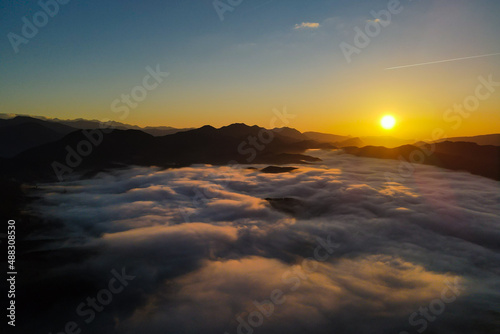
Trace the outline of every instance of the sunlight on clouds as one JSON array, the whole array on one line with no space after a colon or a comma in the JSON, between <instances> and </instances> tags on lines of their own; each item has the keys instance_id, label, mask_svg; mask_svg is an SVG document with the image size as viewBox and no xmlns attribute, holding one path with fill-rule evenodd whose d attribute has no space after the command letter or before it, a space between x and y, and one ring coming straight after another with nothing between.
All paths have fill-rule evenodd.
<instances>
[{"instance_id":1,"label":"sunlight on clouds","mask_svg":"<svg viewBox=\"0 0 500 334\"><path fill-rule=\"evenodd\" d=\"M142 242L147 243L157 240L163 240L167 241L170 238L175 238L184 235L191 235L197 238L209 237L215 235L221 235L229 241L235 241L237 238L237 229L229 226L215 226L210 224L194 223L171 226L155 226L143 228L139 228L123 232L104 234L102 239L112 244L129 243L127 242L140 243Z\"/></svg>"},{"instance_id":2,"label":"sunlight on clouds","mask_svg":"<svg viewBox=\"0 0 500 334\"><path fill-rule=\"evenodd\" d=\"M387 182L385 188L379 191L381 194L389 196L396 196L400 195L409 196L414 198L418 198L420 196L414 192L409 188L400 184L393 182Z\"/></svg>"},{"instance_id":3,"label":"sunlight on clouds","mask_svg":"<svg viewBox=\"0 0 500 334\"><path fill-rule=\"evenodd\" d=\"M251 312L255 307L254 301L266 300L274 289L283 291L283 304L275 305L274 314L266 320L266 326L273 328L285 319L292 325L308 322L311 329L327 322L327 316L334 317L351 312L359 317L404 315L411 313L420 306L427 303L440 294L446 286L445 281L454 281L457 276L435 273L426 270L421 266L392 257L380 255L373 255L363 259L343 259L335 263L320 263L316 270L308 270L299 265L283 263L274 259L258 257L249 257L237 260L219 261L206 261L201 269L179 278L172 285L179 287L172 299L166 292L172 284L167 282L162 292L150 295L145 306L135 311L134 315L123 324L127 328L138 328L146 323L150 329L159 328L186 318L195 319L194 323L200 322L207 323L209 327L220 328L237 314ZM174 310L172 304L181 304Z\"/></svg>"},{"instance_id":4,"label":"sunlight on clouds","mask_svg":"<svg viewBox=\"0 0 500 334\"><path fill-rule=\"evenodd\" d=\"M320 25L319 23L303 22L303 23L295 25L294 29L311 29L309 28L315 29L320 27Z\"/></svg>"},{"instance_id":5,"label":"sunlight on clouds","mask_svg":"<svg viewBox=\"0 0 500 334\"><path fill-rule=\"evenodd\" d=\"M446 171L432 166L416 165L413 175L397 182L387 182L384 172L398 172L399 161L359 158L336 151L310 151L321 162L292 166L299 168L291 173L265 174L260 171L265 165L237 166L233 167L200 165L175 169L141 168L119 169L88 180L41 186L32 208L48 219L60 222L64 236L58 246L64 250L84 246L95 250L95 255L85 261L85 268L98 276L100 268L124 266L137 276L137 288L128 290L131 298L141 302L128 307L129 312L120 316L118 333L134 333L140 331L157 334L168 328L173 332L234 333L237 327L236 316L250 312L256 301L267 300L274 288L286 292L286 302L276 307L275 313L262 328L262 334L279 332L298 333L306 331L320 334L333 332L339 328L359 333L370 333L374 324L388 332L398 332L405 329L391 327L395 323L408 323L408 316L440 295L445 281L457 278L467 286L467 292L453 304L455 311L449 316L461 319L470 312L469 303L477 308L476 317L488 311L482 291L498 291L497 269L488 264L500 261L498 250L500 212L498 182L461 172ZM301 262L313 255L319 240L330 236L338 246L328 258L307 274ZM54 276L69 269L63 267L47 273ZM495 295L490 293L487 302L495 303Z\"/></svg>"}]
</instances>

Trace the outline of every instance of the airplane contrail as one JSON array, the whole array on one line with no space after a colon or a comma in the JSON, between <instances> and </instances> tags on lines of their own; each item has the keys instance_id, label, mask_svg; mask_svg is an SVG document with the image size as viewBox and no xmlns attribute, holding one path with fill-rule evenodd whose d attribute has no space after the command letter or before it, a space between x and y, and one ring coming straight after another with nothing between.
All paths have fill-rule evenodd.
<instances>
[{"instance_id":1,"label":"airplane contrail","mask_svg":"<svg viewBox=\"0 0 500 334\"><path fill-rule=\"evenodd\" d=\"M415 64L398 66L394 67L386 68L386 70L391 70L405 68L421 66L433 64L449 62L463 60L487 57L500 55L500 53L492 53L494 54L489 54L473 56L458 58L444 60L428 62Z\"/></svg>"}]
</instances>

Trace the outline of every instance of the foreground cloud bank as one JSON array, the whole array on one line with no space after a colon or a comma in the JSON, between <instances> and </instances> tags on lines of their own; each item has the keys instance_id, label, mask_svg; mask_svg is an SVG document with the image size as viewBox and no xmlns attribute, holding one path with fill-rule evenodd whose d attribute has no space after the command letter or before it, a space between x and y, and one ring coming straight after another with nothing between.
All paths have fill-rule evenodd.
<instances>
[{"instance_id":1,"label":"foreground cloud bank","mask_svg":"<svg viewBox=\"0 0 500 334\"><path fill-rule=\"evenodd\" d=\"M43 186L33 209L48 219L62 223L60 228L38 232L32 240L49 240L31 254L44 269L38 279L26 282L26 299L32 290L29 311L37 328L58 333L68 321L75 321L83 331L99 333L358 333L463 333L494 331L500 318L500 198L498 182L461 172L452 172L429 166L417 166L414 175L401 183L387 182L383 173L398 171L398 162L360 158L335 152L314 151L322 162L300 167L291 173L265 174L256 169L204 166L167 170L151 168L132 168L99 175L91 180ZM135 278L112 301L97 310L91 322L77 312L77 306L107 286L113 269L119 272L123 269Z\"/></svg>"}]
</instances>

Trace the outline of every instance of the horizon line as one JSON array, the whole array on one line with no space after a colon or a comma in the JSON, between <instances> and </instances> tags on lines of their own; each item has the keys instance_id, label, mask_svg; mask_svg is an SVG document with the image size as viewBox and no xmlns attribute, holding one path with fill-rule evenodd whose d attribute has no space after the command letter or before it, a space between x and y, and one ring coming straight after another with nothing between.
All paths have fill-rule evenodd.
<instances>
[{"instance_id":1,"label":"horizon line","mask_svg":"<svg viewBox=\"0 0 500 334\"><path fill-rule=\"evenodd\" d=\"M387 137L400 140L417 142L419 141L428 142L424 139L412 139L394 136L389 134L383 135L355 135L349 134L345 135L332 132L326 132L314 130L298 130L297 128L286 126L279 128L267 128L258 124L250 125L244 122L237 122L219 126L214 126L210 124L206 124L201 126L195 127L182 128L162 125L156 126L149 125L147 126L142 126L110 120L111 121L125 126L136 127L140 129L135 129L143 132L149 128L160 128L165 127L177 130L187 130L185 131L196 130L208 126L219 129L233 125L244 125L248 127L252 127L255 126L269 130L289 128L290 129L299 131L302 134L309 132L345 137L349 137L351 139L360 138L360 139L373 137L374 138ZM38 119L43 121L61 123L57 121L80 121L80 120L92 122L101 122L96 119L79 118L67 119L55 118L39 115L26 114L4 113L0 112L0 115L4 115L13 116L13 117L4 118L0 117L0 119L6 120L15 118L19 116L24 117L28 117ZM500 135L500 131L498 132L493 132L469 135L458 135L451 137L445 137L438 140L443 140L457 138L469 138L483 136ZM84 128L76 127L75 130L80 130Z\"/></svg>"}]
</instances>

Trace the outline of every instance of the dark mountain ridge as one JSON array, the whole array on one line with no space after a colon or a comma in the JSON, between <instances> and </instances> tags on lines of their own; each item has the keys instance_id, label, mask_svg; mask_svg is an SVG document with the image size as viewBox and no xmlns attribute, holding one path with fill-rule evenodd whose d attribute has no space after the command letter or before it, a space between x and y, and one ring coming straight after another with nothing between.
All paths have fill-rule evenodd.
<instances>
[{"instance_id":1,"label":"dark mountain ridge","mask_svg":"<svg viewBox=\"0 0 500 334\"><path fill-rule=\"evenodd\" d=\"M198 163L219 165L239 163L246 164L296 164L319 160L303 153L309 149L331 149L345 146L345 152L359 156L389 159L398 159L402 157L407 160L417 151L425 152L422 163L455 170L463 170L498 180L499 176L500 146L483 146L468 142L444 142L432 144L406 145L395 148L368 146L361 148L348 146L348 144L360 146L364 143L358 138L312 133L302 133L292 128L265 129L258 126L250 126L240 123L233 124L217 129L209 125L199 128L162 136L154 136L139 130L127 130L115 129L106 134L94 128L87 130L77 129L61 124L34 118L18 116L10 119L0 119L0 175L9 178L13 177L23 181L58 180L57 174L66 178L88 173L95 173L106 169L132 165L170 167L180 167ZM331 143L333 139L346 139L336 144ZM311 139L311 137L327 140L327 142ZM487 138L494 138L494 134Z\"/></svg>"},{"instance_id":2,"label":"dark mountain ridge","mask_svg":"<svg viewBox=\"0 0 500 334\"><path fill-rule=\"evenodd\" d=\"M243 124L235 124L218 129L209 126L165 136L155 137L138 130L114 130L106 135L96 130L72 132L59 140L30 149L11 159L5 159L0 170L3 175L29 181L36 180L57 181L57 173L65 179L73 175L98 172L106 169L132 165L170 167L180 167L198 163L203 163L219 165L234 163L254 163L277 164L302 163L319 159L302 154L305 150L313 148L334 148L334 146L309 140L303 141L287 137L273 131L254 126L247 126Z\"/></svg>"},{"instance_id":3,"label":"dark mountain ridge","mask_svg":"<svg viewBox=\"0 0 500 334\"><path fill-rule=\"evenodd\" d=\"M0 156L8 158L12 157L28 149L33 148L46 143L53 142L62 138L66 135L78 129L52 122L48 122L34 118L21 116L18 116L10 119L0 119Z\"/></svg>"},{"instance_id":4,"label":"dark mountain ridge","mask_svg":"<svg viewBox=\"0 0 500 334\"><path fill-rule=\"evenodd\" d=\"M422 146L410 145L405 145L395 148L390 148L370 146L361 148L355 147L347 147L342 149L347 153L362 157L367 157L385 159L405 160L411 162L415 160L419 163L440 167L452 170L464 171L490 178L496 180L500 180L500 146L484 145L468 142L455 142L447 141L445 142L430 144L423 144ZM423 158L423 161L418 160Z\"/></svg>"}]
</instances>

